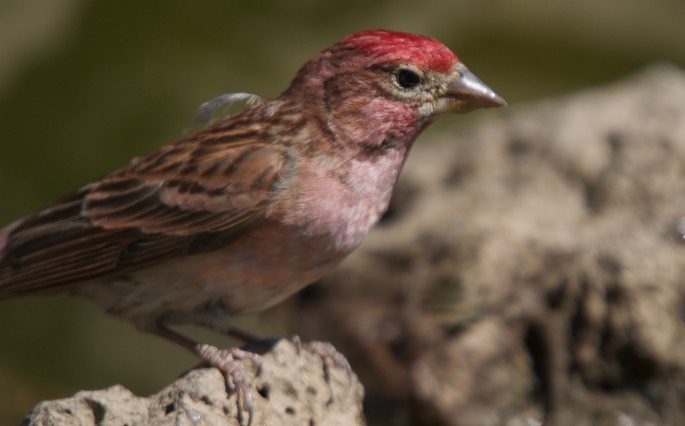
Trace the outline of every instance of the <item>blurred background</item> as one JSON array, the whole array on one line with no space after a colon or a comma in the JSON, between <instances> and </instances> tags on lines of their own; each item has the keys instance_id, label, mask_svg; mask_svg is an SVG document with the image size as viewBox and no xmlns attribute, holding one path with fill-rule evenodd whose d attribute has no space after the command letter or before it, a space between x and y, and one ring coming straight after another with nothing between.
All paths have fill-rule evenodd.
<instances>
[{"instance_id":1,"label":"blurred background","mask_svg":"<svg viewBox=\"0 0 685 426\"><path fill-rule=\"evenodd\" d=\"M507 99L512 110L539 99L554 97L610 82L655 62L670 62L685 67L685 2L678 0L646 0L551 2L540 0L500 1L355 1L327 3L310 0L245 2L244 6L220 1L193 2L173 0L163 2L68 0L0 0L0 227L127 163L130 159L179 138L193 120L196 108L204 101L224 92L246 91L269 97L285 89L299 67L311 56L350 33L364 29L383 28L420 33L440 39L460 56L472 71ZM162 340L139 333L130 324L106 316L86 301L61 296L0 301L0 424L17 424L30 408L40 400L67 397L81 389L97 389L120 383L141 396L156 392L198 361L192 356ZM296 312L285 303L265 315L239 320L243 327L265 335L287 335L298 332L289 326ZM426 143L448 125L452 129L500 112L480 113L440 122L424 134L420 143ZM183 329L195 337L225 346L235 343L196 329Z\"/></svg>"}]
</instances>

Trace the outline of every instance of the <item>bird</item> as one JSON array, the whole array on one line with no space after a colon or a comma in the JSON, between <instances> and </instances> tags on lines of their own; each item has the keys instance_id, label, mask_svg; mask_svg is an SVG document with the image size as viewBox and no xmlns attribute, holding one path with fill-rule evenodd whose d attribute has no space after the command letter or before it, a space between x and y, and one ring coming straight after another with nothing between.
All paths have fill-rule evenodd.
<instances>
[{"instance_id":1,"label":"bird","mask_svg":"<svg viewBox=\"0 0 685 426\"><path fill-rule=\"evenodd\" d=\"M507 105L504 99L479 79L442 42L426 36L387 30L368 30L349 35L304 63L284 93L268 99L242 94L225 95L225 99L249 99L247 108L235 115L211 121L204 128L154 152L135 158L126 166L84 186L54 204L14 222L0 231L0 299L42 293L66 292L91 299L109 314L131 321L137 328L173 341L226 372L234 371L228 363L239 354L199 343L172 329L178 324L195 324L245 339L248 335L230 326L235 316L263 311L324 276L356 248L387 209L396 182L415 139L439 116Z\"/></svg>"}]
</instances>

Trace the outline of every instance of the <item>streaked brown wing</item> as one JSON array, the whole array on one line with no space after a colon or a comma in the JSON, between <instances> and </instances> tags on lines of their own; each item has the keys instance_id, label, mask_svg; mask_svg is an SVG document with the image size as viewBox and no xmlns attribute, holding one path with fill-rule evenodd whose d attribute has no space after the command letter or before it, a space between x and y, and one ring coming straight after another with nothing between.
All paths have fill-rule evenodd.
<instances>
[{"instance_id":1,"label":"streaked brown wing","mask_svg":"<svg viewBox=\"0 0 685 426\"><path fill-rule=\"evenodd\" d=\"M149 156L134 160L130 166L84 188L53 206L15 223L0 233L0 298L45 289L131 270L169 258L212 250L227 244L237 235L265 218L286 168L286 152L263 143L265 139L256 131L217 127L175 144L167 146Z\"/></svg>"}]
</instances>

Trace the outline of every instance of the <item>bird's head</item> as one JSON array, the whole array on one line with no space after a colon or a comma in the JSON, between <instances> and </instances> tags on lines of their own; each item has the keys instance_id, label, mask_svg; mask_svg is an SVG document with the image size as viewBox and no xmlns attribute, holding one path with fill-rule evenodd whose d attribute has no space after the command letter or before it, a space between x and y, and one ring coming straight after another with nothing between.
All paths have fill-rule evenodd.
<instances>
[{"instance_id":1,"label":"bird's head","mask_svg":"<svg viewBox=\"0 0 685 426\"><path fill-rule=\"evenodd\" d=\"M333 132L350 137L352 142L375 146L388 143L409 143L438 115L444 113L462 113L481 108L497 107L507 105L503 99L468 70L456 55L438 40L418 35L384 30L374 30L352 34L312 59L300 70L286 94L296 92L302 93L308 105L324 105L327 117L322 117Z\"/></svg>"}]
</instances>

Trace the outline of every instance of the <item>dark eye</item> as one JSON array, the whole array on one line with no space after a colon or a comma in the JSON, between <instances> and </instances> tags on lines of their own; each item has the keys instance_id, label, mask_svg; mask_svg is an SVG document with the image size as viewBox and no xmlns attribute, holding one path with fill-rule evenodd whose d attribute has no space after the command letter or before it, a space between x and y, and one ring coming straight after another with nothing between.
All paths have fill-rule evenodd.
<instances>
[{"instance_id":1,"label":"dark eye","mask_svg":"<svg viewBox=\"0 0 685 426\"><path fill-rule=\"evenodd\" d=\"M415 72L409 69L400 69L396 76L397 81L401 87L409 89L414 87L419 84L421 79L419 75Z\"/></svg>"}]
</instances>

